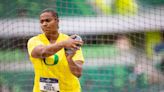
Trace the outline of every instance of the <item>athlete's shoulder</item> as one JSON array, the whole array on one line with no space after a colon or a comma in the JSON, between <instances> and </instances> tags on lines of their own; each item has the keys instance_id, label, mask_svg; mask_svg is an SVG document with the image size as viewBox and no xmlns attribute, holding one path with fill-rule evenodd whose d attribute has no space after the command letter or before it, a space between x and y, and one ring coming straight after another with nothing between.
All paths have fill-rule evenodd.
<instances>
[{"instance_id":1,"label":"athlete's shoulder","mask_svg":"<svg viewBox=\"0 0 164 92\"><path fill-rule=\"evenodd\" d=\"M64 38L69 38L69 35L62 33L59 34Z\"/></svg>"},{"instance_id":2,"label":"athlete's shoulder","mask_svg":"<svg viewBox=\"0 0 164 92\"><path fill-rule=\"evenodd\" d=\"M43 34L38 34L38 35L31 37L28 41L28 43L31 42L38 40L42 37L41 36L45 35Z\"/></svg>"}]
</instances>

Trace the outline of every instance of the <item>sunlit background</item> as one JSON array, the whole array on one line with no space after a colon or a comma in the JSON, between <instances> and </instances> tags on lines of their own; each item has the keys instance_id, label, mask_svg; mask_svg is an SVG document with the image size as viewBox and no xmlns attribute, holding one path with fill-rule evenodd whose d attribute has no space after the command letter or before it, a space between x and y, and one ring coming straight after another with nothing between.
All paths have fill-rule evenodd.
<instances>
[{"instance_id":1,"label":"sunlit background","mask_svg":"<svg viewBox=\"0 0 164 92\"><path fill-rule=\"evenodd\" d=\"M85 43L82 48L85 59L85 62L83 68L83 73L80 81L82 88L82 92L164 92L164 60L163 56L164 46L164 0L0 0L0 92L32 92L33 82L34 76L33 67L31 63L28 58L27 49L27 42L29 38L43 32L40 30L39 17L41 11L46 8L53 8L58 12L60 21L60 26L59 31L70 35L77 34L81 36Z\"/></svg>"}]
</instances>

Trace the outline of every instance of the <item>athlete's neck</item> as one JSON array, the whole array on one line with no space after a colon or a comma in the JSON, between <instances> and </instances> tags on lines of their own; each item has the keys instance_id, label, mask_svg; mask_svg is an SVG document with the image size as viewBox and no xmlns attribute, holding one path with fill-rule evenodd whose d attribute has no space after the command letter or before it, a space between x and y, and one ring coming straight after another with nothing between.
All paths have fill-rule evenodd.
<instances>
[{"instance_id":1,"label":"athlete's neck","mask_svg":"<svg viewBox=\"0 0 164 92\"><path fill-rule=\"evenodd\" d=\"M46 35L47 38L50 42L51 43L57 42L56 41L59 35L58 31L57 33L47 34Z\"/></svg>"}]
</instances>

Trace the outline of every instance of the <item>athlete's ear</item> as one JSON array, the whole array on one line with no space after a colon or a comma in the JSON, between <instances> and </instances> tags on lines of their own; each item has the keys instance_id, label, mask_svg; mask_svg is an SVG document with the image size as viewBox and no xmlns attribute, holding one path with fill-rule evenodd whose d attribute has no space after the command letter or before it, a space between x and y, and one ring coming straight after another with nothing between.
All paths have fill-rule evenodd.
<instances>
[{"instance_id":1,"label":"athlete's ear","mask_svg":"<svg viewBox=\"0 0 164 92\"><path fill-rule=\"evenodd\" d=\"M57 22L59 22L59 19L55 17L54 20Z\"/></svg>"},{"instance_id":2,"label":"athlete's ear","mask_svg":"<svg viewBox=\"0 0 164 92\"><path fill-rule=\"evenodd\" d=\"M55 18L56 21L59 22L59 18Z\"/></svg>"},{"instance_id":3,"label":"athlete's ear","mask_svg":"<svg viewBox=\"0 0 164 92\"><path fill-rule=\"evenodd\" d=\"M57 20L56 20L58 24L57 25L59 30L59 19L57 17Z\"/></svg>"},{"instance_id":4,"label":"athlete's ear","mask_svg":"<svg viewBox=\"0 0 164 92\"><path fill-rule=\"evenodd\" d=\"M58 23L59 21L58 17L57 19L56 19Z\"/></svg>"}]
</instances>

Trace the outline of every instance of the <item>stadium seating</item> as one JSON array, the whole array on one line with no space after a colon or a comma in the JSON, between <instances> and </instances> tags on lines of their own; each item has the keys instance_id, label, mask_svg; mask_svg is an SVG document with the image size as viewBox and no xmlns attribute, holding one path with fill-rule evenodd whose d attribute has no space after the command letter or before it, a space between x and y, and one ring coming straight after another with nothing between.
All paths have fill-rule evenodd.
<instances>
[{"instance_id":1,"label":"stadium seating","mask_svg":"<svg viewBox=\"0 0 164 92\"><path fill-rule=\"evenodd\" d=\"M59 13L61 16L79 16L90 15L94 15L95 13L91 7L91 6L88 5L85 0L68 0L70 1L65 0L59 1L61 0L57 1L56 2L56 9Z\"/></svg>"}]
</instances>

